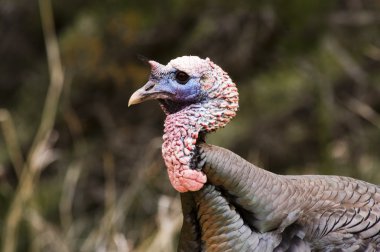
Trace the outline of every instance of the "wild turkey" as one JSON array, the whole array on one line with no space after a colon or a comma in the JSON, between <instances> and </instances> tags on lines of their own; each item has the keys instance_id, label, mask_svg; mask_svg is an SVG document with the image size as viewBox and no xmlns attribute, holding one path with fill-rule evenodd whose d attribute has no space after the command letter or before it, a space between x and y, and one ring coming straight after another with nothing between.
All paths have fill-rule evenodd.
<instances>
[{"instance_id":1,"label":"wild turkey","mask_svg":"<svg viewBox=\"0 0 380 252\"><path fill-rule=\"evenodd\" d=\"M235 85L226 73L209 59L204 59L194 56L183 56L170 61L166 66L150 60L151 70L149 82L130 97L129 105L152 99L157 99L166 115L162 152L171 183L181 194L184 220L178 250L183 251L374 251L380 251L380 187L366 182L346 177L308 175L310 176L287 176L277 175L252 165L237 155L223 148L207 145L204 141L205 134L225 126L235 115L238 108L238 92Z\"/></svg>"}]
</instances>

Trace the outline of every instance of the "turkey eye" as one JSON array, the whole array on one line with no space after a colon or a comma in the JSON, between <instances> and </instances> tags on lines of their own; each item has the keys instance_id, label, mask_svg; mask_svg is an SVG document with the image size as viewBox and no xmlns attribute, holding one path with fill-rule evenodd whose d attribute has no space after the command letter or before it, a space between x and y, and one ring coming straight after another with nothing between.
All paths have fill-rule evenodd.
<instances>
[{"instance_id":1,"label":"turkey eye","mask_svg":"<svg viewBox=\"0 0 380 252\"><path fill-rule=\"evenodd\" d=\"M182 71L178 71L175 76L176 81L181 84L186 84L188 82L189 78L190 78L188 74Z\"/></svg>"}]
</instances>

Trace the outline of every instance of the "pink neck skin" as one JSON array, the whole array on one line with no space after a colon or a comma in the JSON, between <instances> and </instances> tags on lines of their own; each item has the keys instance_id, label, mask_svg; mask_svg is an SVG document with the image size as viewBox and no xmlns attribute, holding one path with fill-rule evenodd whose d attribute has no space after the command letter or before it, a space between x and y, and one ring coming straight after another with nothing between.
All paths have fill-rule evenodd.
<instances>
[{"instance_id":1,"label":"pink neck skin","mask_svg":"<svg viewBox=\"0 0 380 252\"><path fill-rule=\"evenodd\" d=\"M219 75L220 73L214 77L215 83L220 83L217 89L213 86L204 85L204 88L208 89L210 100L202 104L192 104L176 113L168 114L165 121L165 126L163 138L162 154L166 165L170 181L173 187L179 192L196 191L202 188L207 180L206 175L201 171L190 168L191 161L195 154L198 135L201 130L211 132L226 125L236 114L238 107L238 94L236 86L226 74Z\"/></svg>"},{"instance_id":2,"label":"pink neck skin","mask_svg":"<svg viewBox=\"0 0 380 252\"><path fill-rule=\"evenodd\" d=\"M194 191L199 190L207 180L205 174L200 171L191 169L190 165L191 159L195 153L197 139L200 128L191 112L187 108L174 114L168 115L165 121L165 126L163 140L162 153L167 169L170 181L173 187L179 192Z\"/></svg>"}]
</instances>

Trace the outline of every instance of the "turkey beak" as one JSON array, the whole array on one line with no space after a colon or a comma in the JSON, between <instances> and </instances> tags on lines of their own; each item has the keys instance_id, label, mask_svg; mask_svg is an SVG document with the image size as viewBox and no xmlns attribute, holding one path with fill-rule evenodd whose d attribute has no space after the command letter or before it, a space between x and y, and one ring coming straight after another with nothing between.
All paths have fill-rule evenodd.
<instances>
[{"instance_id":1,"label":"turkey beak","mask_svg":"<svg viewBox=\"0 0 380 252\"><path fill-rule=\"evenodd\" d=\"M129 108L132 105L140 103L148 100L159 99L170 99L171 93L170 93L166 91L162 90L159 83L154 82L150 80L142 87L133 93L129 100L128 105Z\"/></svg>"}]
</instances>

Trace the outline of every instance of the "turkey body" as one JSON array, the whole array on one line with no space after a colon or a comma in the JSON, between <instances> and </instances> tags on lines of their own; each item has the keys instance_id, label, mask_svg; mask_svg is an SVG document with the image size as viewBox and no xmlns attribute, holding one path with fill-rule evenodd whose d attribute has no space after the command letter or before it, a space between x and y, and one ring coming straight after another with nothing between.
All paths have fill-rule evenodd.
<instances>
[{"instance_id":1,"label":"turkey body","mask_svg":"<svg viewBox=\"0 0 380 252\"><path fill-rule=\"evenodd\" d=\"M179 251L380 251L380 187L366 182L346 177L309 175L305 176L285 176L277 175L259 168L249 163L237 155L225 149L201 143L198 166L207 174L208 182L199 192L189 192L182 195L184 222L180 238Z\"/></svg>"},{"instance_id":2,"label":"turkey body","mask_svg":"<svg viewBox=\"0 0 380 252\"><path fill-rule=\"evenodd\" d=\"M235 154L222 148L205 144L204 139L206 134L225 127L236 114L238 108L239 94L236 85L224 70L209 59L202 59L196 56L183 56L172 60L166 65L150 60L151 74L147 83L132 94L128 104L131 105L154 99L158 100L166 115L163 139L162 152L170 181L174 189L181 193L184 220L178 250L187 252L196 251L261 251L380 251L380 187L366 182L345 177L331 176L285 176L277 175L254 166Z\"/></svg>"}]
</instances>

